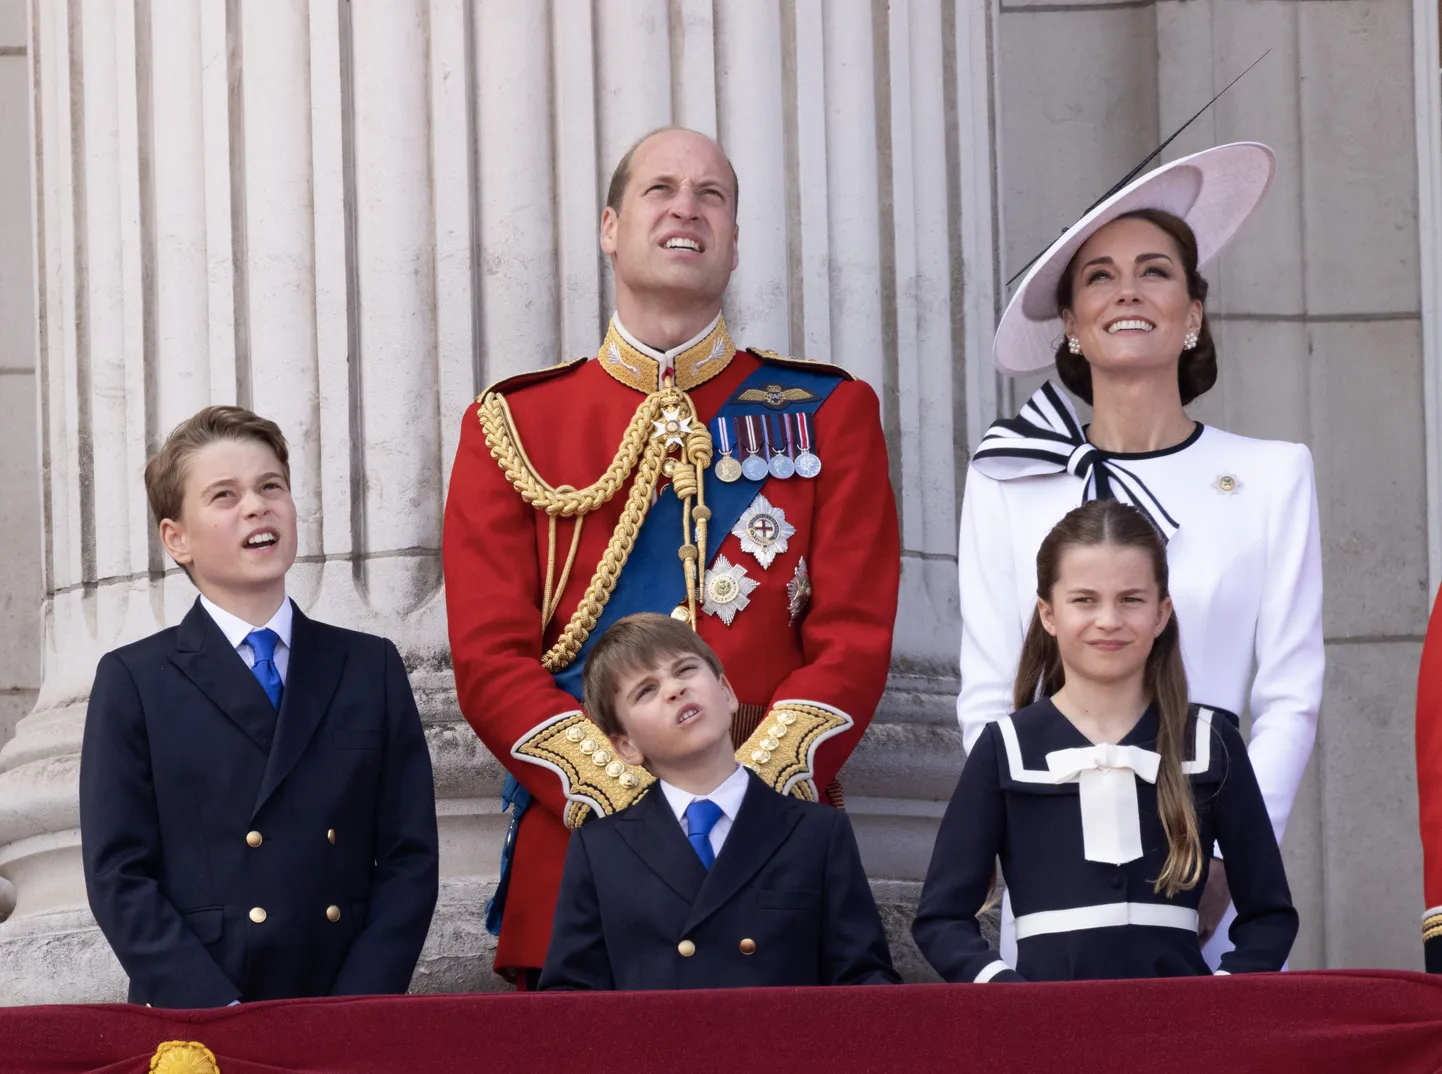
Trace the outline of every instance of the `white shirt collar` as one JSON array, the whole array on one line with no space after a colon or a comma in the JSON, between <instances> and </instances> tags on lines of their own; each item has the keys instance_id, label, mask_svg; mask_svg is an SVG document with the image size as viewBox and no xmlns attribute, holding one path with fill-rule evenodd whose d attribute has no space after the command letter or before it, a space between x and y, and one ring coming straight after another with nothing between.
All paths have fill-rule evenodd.
<instances>
[{"instance_id":1,"label":"white shirt collar","mask_svg":"<svg viewBox=\"0 0 1442 1074\"><path fill-rule=\"evenodd\" d=\"M654 359L660 367L660 376L674 371L674 361L676 357L695 346L712 333L723 316L719 311L717 316L697 335L680 345L665 351L659 351L639 341L624 327L617 314L613 314L613 321L618 333L627 343L641 353Z\"/></svg>"},{"instance_id":2,"label":"white shirt collar","mask_svg":"<svg viewBox=\"0 0 1442 1074\"><path fill-rule=\"evenodd\" d=\"M728 820L734 822L749 784L747 770L739 764L732 774L708 795L697 795L674 786L663 780L658 781L669 806L679 822L692 802L702 798L709 799L717 805Z\"/></svg>"},{"instance_id":3,"label":"white shirt collar","mask_svg":"<svg viewBox=\"0 0 1442 1074\"><path fill-rule=\"evenodd\" d=\"M260 627L254 626L221 608L202 594L199 602L216 623L233 648L238 648L252 631L259 629L272 629L287 649L291 646L293 618L293 606L288 594L283 600L278 610L267 623Z\"/></svg>"}]
</instances>

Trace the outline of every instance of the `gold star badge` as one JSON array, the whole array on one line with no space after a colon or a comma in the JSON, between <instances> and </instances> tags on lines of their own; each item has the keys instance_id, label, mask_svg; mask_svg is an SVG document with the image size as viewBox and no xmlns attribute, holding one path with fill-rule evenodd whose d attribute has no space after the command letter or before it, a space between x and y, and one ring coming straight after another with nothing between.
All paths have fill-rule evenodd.
<instances>
[{"instance_id":1,"label":"gold star badge","mask_svg":"<svg viewBox=\"0 0 1442 1074\"><path fill-rule=\"evenodd\" d=\"M793 579L787 583L789 625L793 627L800 621L809 605L812 593L812 586L806 561L804 556L799 559L795 569Z\"/></svg>"}]
</instances>

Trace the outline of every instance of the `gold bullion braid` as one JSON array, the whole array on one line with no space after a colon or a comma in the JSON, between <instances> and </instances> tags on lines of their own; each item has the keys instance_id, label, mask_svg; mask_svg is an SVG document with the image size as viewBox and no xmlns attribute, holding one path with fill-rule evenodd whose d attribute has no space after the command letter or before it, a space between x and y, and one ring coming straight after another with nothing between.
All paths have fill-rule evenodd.
<instances>
[{"instance_id":1,"label":"gold bullion braid","mask_svg":"<svg viewBox=\"0 0 1442 1074\"><path fill-rule=\"evenodd\" d=\"M685 394L669 387L647 397L636 410L613 461L601 478L585 489L553 488L539 475L523 449L506 400L497 393L487 393L477 409L489 450L524 501L552 516L580 518L610 500L635 469L635 479L621 515L589 585L570 620L554 644L541 658L542 667L555 674L574 661L608 602L651 504L667 452L665 438L652 438L652 425L663 409L690 403Z\"/></svg>"},{"instance_id":2,"label":"gold bullion braid","mask_svg":"<svg viewBox=\"0 0 1442 1074\"><path fill-rule=\"evenodd\" d=\"M552 516L572 517L589 513L613 498L633 471L649 439L652 427L663 406L672 404L672 393L658 392L644 399L629 424L613 461L597 482L583 489L556 488L547 483L537 472L524 451L506 400L499 393L489 393L483 397L478 408L478 416L485 433L488 448L513 486L526 502Z\"/></svg>"}]
</instances>

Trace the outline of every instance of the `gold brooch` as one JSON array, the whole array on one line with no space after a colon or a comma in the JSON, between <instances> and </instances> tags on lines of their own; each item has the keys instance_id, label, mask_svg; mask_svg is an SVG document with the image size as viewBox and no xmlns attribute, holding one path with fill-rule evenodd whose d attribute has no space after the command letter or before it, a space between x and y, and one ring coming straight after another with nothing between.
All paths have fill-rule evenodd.
<instances>
[{"instance_id":1,"label":"gold brooch","mask_svg":"<svg viewBox=\"0 0 1442 1074\"><path fill-rule=\"evenodd\" d=\"M159 1045L149 1065L150 1074L220 1074L220 1069L213 1053L200 1042L167 1041Z\"/></svg>"},{"instance_id":2,"label":"gold brooch","mask_svg":"<svg viewBox=\"0 0 1442 1074\"><path fill-rule=\"evenodd\" d=\"M1229 496L1233 495L1242 488L1242 482L1232 474L1224 474L1218 476L1211 485L1220 494Z\"/></svg>"}]
</instances>

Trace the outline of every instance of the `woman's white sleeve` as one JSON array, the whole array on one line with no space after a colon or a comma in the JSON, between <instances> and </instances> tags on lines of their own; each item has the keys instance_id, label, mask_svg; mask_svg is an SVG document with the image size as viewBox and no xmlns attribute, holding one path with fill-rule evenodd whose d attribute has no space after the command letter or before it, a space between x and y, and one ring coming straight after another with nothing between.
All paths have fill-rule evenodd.
<instances>
[{"instance_id":1,"label":"woman's white sleeve","mask_svg":"<svg viewBox=\"0 0 1442 1074\"><path fill-rule=\"evenodd\" d=\"M1325 665L1322 616L1322 571L1318 513L1312 458L1306 445L1290 445L1292 456L1282 468L1276 494L1268 505L1267 562L1256 628L1255 653L1257 668L1249 699L1253 723L1248 753L1278 841L1282 838L1315 738Z\"/></svg>"},{"instance_id":2,"label":"woman's white sleeve","mask_svg":"<svg viewBox=\"0 0 1442 1074\"><path fill-rule=\"evenodd\" d=\"M1013 687L1024 638L1018 617L1012 524L999 482L969 467L963 499L958 552L958 566L962 636L960 656L960 691L956 707L966 749L969 754L986 724L1012 712Z\"/></svg>"}]
</instances>

